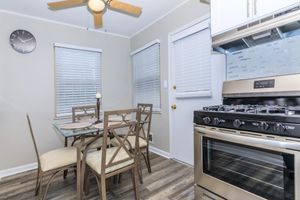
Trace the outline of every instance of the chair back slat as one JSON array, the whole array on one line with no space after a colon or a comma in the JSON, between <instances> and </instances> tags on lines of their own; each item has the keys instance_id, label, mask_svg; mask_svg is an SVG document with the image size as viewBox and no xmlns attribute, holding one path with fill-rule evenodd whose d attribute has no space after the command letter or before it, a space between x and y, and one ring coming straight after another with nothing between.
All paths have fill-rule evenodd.
<instances>
[{"instance_id":1,"label":"chair back slat","mask_svg":"<svg viewBox=\"0 0 300 200\"><path fill-rule=\"evenodd\" d=\"M72 107L72 121L74 122L78 122L86 120L90 120L94 118L96 119L98 117L97 110L97 106L95 105L85 105L87 106L82 106Z\"/></svg>"},{"instance_id":2,"label":"chair back slat","mask_svg":"<svg viewBox=\"0 0 300 200\"><path fill-rule=\"evenodd\" d=\"M36 155L38 161L38 165L40 168L40 158L37 146L36 141L34 136L32 127L29 115L27 113L26 116L29 127L30 132L34 147Z\"/></svg>"},{"instance_id":3,"label":"chair back slat","mask_svg":"<svg viewBox=\"0 0 300 200\"><path fill-rule=\"evenodd\" d=\"M147 141L147 145L149 142L149 138L151 126L152 115L153 105L151 104L144 104L140 103L136 106L141 110L141 124L140 137Z\"/></svg>"},{"instance_id":4,"label":"chair back slat","mask_svg":"<svg viewBox=\"0 0 300 200\"><path fill-rule=\"evenodd\" d=\"M103 170L102 173L105 173L105 169L132 160L136 161L137 154L138 150L137 148L133 149L128 139L129 136L134 136L136 139L136 145L139 146L138 138L140 129L140 109L126 109L128 110L109 111L104 113L104 129L103 138L102 157L101 170ZM114 148L113 154L107 160L107 151L109 151L107 141L109 137L113 137L119 142L119 146ZM122 119L119 123L115 123L111 125L109 123L111 118L116 118L116 116ZM128 116L131 116L129 121Z\"/></svg>"}]
</instances>

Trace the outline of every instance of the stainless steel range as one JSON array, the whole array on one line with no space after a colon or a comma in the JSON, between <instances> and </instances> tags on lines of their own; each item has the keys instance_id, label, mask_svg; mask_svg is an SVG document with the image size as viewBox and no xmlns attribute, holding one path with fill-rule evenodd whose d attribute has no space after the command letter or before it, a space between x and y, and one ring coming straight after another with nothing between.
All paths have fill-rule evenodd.
<instances>
[{"instance_id":1,"label":"stainless steel range","mask_svg":"<svg viewBox=\"0 0 300 200\"><path fill-rule=\"evenodd\" d=\"M229 81L223 84L223 105L204 107L202 111L194 111L195 136L195 187L196 199L208 199L249 200L300 200L300 75L289 75L251 80Z\"/></svg>"}]
</instances>

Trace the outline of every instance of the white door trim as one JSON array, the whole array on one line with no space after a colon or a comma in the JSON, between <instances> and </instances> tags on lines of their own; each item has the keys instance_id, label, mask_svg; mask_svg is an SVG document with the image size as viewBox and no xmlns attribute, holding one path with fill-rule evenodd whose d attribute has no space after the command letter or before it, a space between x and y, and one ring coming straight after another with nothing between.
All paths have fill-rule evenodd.
<instances>
[{"instance_id":1,"label":"white door trim","mask_svg":"<svg viewBox=\"0 0 300 200\"><path fill-rule=\"evenodd\" d=\"M176 30L168 34L168 74L169 90L168 88L169 94L169 102L168 106L169 114L169 131L170 151L170 158L174 158L173 142L172 125L172 111L170 108L172 104L173 99L172 98L172 73L171 69L173 64L173 56L174 58L173 51L173 42L177 40L197 32L203 30L203 25L204 23L207 29L210 25L210 16L211 15L207 14L195 20L188 24L183 26ZM176 37L176 40L175 40L174 39L174 35L182 33L184 34L179 35L182 37Z\"/></svg>"}]
</instances>

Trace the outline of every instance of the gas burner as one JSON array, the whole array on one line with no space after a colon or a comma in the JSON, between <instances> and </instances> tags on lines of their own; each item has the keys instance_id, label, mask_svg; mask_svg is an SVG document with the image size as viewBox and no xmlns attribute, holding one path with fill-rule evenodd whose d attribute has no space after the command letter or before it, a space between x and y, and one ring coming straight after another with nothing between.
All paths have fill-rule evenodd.
<instances>
[{"instance_id":1,"label":"gas burner","mask_svg":"<svg viewBox=\"0 0 300 200\"><path fill-rule=\"evenodd\" d=\"M287 107L275 106L262 106L257 109L257 113L270 114L270 115L273 114L286 114Z\"/></svg>"},{"instance_id":2,"label":"gas burner","mask_svg":"<svg viewBox=\"0 0 300 200\"><path fill-rule=\"evenodd\" d=\"M289 115L300 115L300 106L292 106L294 107L291 106L286 109L286 113L284 114Z\"/></svg>"}]
</instances>

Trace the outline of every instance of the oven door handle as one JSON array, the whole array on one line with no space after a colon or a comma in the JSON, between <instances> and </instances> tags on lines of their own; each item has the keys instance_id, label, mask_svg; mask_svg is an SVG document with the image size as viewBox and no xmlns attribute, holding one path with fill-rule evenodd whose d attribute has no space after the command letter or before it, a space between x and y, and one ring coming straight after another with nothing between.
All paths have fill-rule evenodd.
<instances>
[{"instance_id":1,"label":"oven door handle","mask_svg":"<svg viewBox=\"0 0 300 200\"><path fill-rule=\"evenodd\" d=\"M195 127L195 130L202 135L208 137L220 140L228 141L229 142L233 142L249 146L253 146L255 147L273 150L280 150L284 149L289 150L300 151L300 141L286 140L281 140L273 138L267 138L254 133L253 134L249 133L249 134L242 132L242 133L238 131L236 133L224 130L211 129L202 127Z\"/></svg>"}]
</instances>

